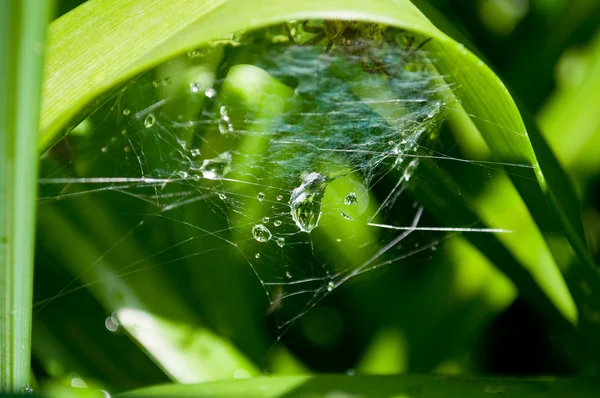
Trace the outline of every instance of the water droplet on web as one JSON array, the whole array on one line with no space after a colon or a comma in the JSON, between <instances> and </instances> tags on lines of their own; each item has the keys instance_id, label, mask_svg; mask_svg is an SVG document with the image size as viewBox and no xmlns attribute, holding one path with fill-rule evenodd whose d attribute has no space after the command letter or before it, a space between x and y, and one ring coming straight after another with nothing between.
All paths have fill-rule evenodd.
<instances>
[{"instance_id":1,"label":"water droplet on web","mask_svg":"<svg viewBox=\"0 0 600 398\"><path fill-rule=\"evenodd\" d=\"M284 247L285 245L285 239L282 237L280 237L276 239L276 242L279 247Z\"/></svg>"},{"instance_id":2,"label":"water droplet on web","mask_svg":"<svg viewBox=\"0 0 600 398\"><path fill-rule=\"evenodd\" d=\"M230 170L231 160L232 162L232 157L230 152L224 152L215 158L211 159L205 159L202 164L200 170L204 178L214 180L223 178Z\"/></svg>"},{"instance_id":3,"label":"water droplet on web","mask_svg":"<svg viewBox=\"0 0 600 398\"><path fill-rule=\"evenodd\" d=\"M341 238L337 238L336 241L336 242L340 243L338 242L342 242L342 239Z\"/></svg>"},{"instance_id":4,"label":"water droplet on web","mask_svg":"<svg viewBox=\"0 0 600 398\"><path fill-rule=\"evenodd\" d=\"M200 176L198 174L194 174L190 177L195 181L199 181L200 180Z\"/></svg>"},{"instance_id":5,"label":"water droplet on web","mask_svg":"<svg viewBox=\"0 0 600 398\"><path fill-rule=\"evenodd\" d=\"M329 281L331 282L328 282L327 287L327 291L331 292L332 291L333 291L335 287L335 283L333 281Z\"/></svg>"},{"instance_id":6,"label":"water droplet on web","mask_svg":"<svg viewBox=\"0 0 600 398\"><path fill-rule=\"evenodd\" d=\"M270 219L269 217L263 217L262 220L263 223L265 224L269 223Z\"/></svg>"},{"instance_id":7,"label":"water droplet on web","mask_svg":"<svg viewBox=\"0 0 600 398\"><path fill-rule=\"evenodd\" d=\"M276 199L277 201L281 201L283 199L283 195L277 195Z\"/></svg>"},{"instance_id":8,"label":"water droplet on web","mask_svg":"<svg viewBox=\"0 0 600 398\"><path fill-rule=\"evenodd\" d=\"M265 194L263 192L259 192L257 195L257 198L259 202L262 202L264 200Z\"/></svg>"},{"instance_id":9,"label":"water droplet on web","mask_svg":"<svg viewBox=\"0 0 600 398\"><path fill-rule=\"evenodd\" d=\"M346 219L348 220L352 220L352 217L347 214L348 213L342 212L341 211L341 216Z\"/></svg>"},{"instance_id":10,"label":"water droplet on web","mask_svg":"<svg viewBox=\"0 0 600 398\"><path fill-rule=\"evenodd\" d=\"M416 169L418 165L418 160L414 159L407 165L404 171L403 177L405 181L409 181Z\"/></svg>"},{"instance_id":11,"label":"water droplet on web","mask_svg":"<svg viewBox=\"0 0 600 398\"><path fill-rule=\"evenodd\" d=\"M182 179L187 179L189 176L188 172L184 171L179 171L178 174Z\"/></svg>"},{"instance_id":12,"label":"water droplet on web","mask_svg":"<svg viewBox=\"0 0 600 398\"><path fill-rule=\"evenodd\" d=\"M109 147L105 146L101 148L101 152L103 153L107 153L108 152L108 148Z\"/></svg>"},{"instance_id":13,"label":"water droplet on web","mask_svg":"<svg viewBox=\"0 0 600 398\"><path fill-rule=\"evenodd\" d=\"M321 215L320 209L323 196L327 185L327 178L320 173L312 172L303 177L301 185L292 191L289 203L291 210L291 214L294 221L300 230L304 232L309 232L317 226Z\"/></svg>"},{"instance_id":14,"label":"water droplet on web","mask_svg":"<svg viewBox=\"0 0 600 398\"><path fill-rule=\"evenodd\" d=\"M345 205L351 205L359 203L355 192L351 192L347 194L344 200Z\"/></svg>"},{"instance_id":15,"label":"water droplet on web","mask_svg":"<svg viewBox=\"0 0 600 398\"><path fill-rule=\"evenodd\" d=\"M208 88L205 92L205 96L208 98L212 98L215 97L216 93L216 90L212 88Z\"/></svg>"},{"instance_id":16,"label":"water droplet on web","mask_svg":"<svg viewBox=\"0 0 600 398\"><path fill-rule=\"evenodd\" d=\"M270 240L272 236L271 232L268 228L261 224L256 224L252 229L252 234L256 241L264 243Z\"/></svg>"},{"instance_id":17,"label":"water droplet on web","mask_svg":"<svg viewBox=\"0 0 600 398\"><path fill-rule=\"evenodd\" d=\"M124 151L128 153L129 151L130 153L131 149L129 146L125 146L124 149Z\"/></svg>"},{"instance_id":18,"label":"water droplet on web","mask_svg":"<svg viewBox=\"0 0 600 398\"><path fill-rule=\"evenodd\" d=\"M226 200L226 198L227 198L225 194L221 193L219 193L218 196L221 200Z\"/></svg>"},{"instance_id":19,"label":"water droplet on web","mask_svg":"<svg viewBox=\"0 0 600 398\"><path fill-rule=\"evenodd\" d=\"M152 81L152 84L154 88L157 88L159 86L159 82L157 81Z\"/></svg>"},{"instance_id":20,"label":"water droplet on web","mask_svg":"<svg viewBox=\"0 0 600 398\"><path fill-rule=\"evenodd\" d=\"M293 278L292 277L291 273L288 271L286 271L285 276L289 279Z\"/></svg>"},{"instance_id":21,"label":"water droplet on web","mask_svg":"<svg viewBox=\"0 0 600 398\"><path fill-rule=\"evenodd\" d=\"M29 384L26 384L25 386L21 388L20 393L20 394L27 395L31 395L35 392L34 391Z\"/></svg>"},{"instance_id":22,"label":"water droplet on web","mask_svg":"<svg viewBox=\"0 0 600 398\"><path fill-rule=\"evenodd\" d=\"M151 113L145 118L144 122L144 126L147 128L151 128L155 123L155 118L153 114Z\"/></svg>"},{"instance_id":23,"label":"water droplet on web","mask_svg":"<svg viewBox=\"0 0 600 398\"><path fill-rule=\"evenodd\" d=\"M121 131L121 134L124 135L128 132L127 131L124 127Z\"/></svg>"},{"instance_id":24,"label":"water droplet on web","mask_svg":"<svg viewBox=\"0 0 600 398\"><path fill-rule=\"evenodd\" d=\"M190 87L190 91L194 93L198 93L201 89L202 87L202 83L190 82L189 87Z\"/></svg>"},{"instance_id":25,"label":"water droplet on web","mask_svg":"<svg viewBox=\"0 0 600 398\"><path fill-rule=\"evenodd\" d=\"M88 388L87 383L86 385L85 381L80 378L76 377L75 377L71 379L71 386L75 388Z\"/></svg>"},{"instance_id":26,"label":"water droplet on web","mask_svg":"<svg viewBox=\"0 0 600 398\"><path fill-rule=\"evenodd\" d=\"M256 259L259 259L260 257L260 253L256 253L255 256Z\"/></svg>"},{"instance_id":27,"label":"water droplet on web","mask_svg":"<svg viewBox=\"0 0 600 398\"><path fill-rule=\"evenodd\" d=\"M251 378L251 377L250 373L246 370L242 368L241 368L234 370L234 379L246 379Z\"/></svg>"},{"instance_id":28,"label":"water droplet on web","mask_svg":"<svg viewBox=\"0 0 600 398\"><path fill-rule=\"evenodd\" d=\"M277 220L273 222L273 225L276 227L278 227L282 225L282 221L278 220Z\"/></svg>"},{"instance_id":29,"label":"water droplet on web","mask_svg":"<svg viewBox=\"0 0 600 398\"><path fill-rule=\"evenodd\" d=\"M126 108L125 108L122 113L124 114L122 115L128 116L130 113L131 112L130 109Z\"/></svg>"},{"instance_id":30,"label":"water droplet on web","mask_svg":"<svg viewBox=\"0 0 600 398\"><path fill-rule=\"evenodd\" d=\"M190 150L190 153L192 157L195 157L200 156L201 152L200 149L196 148L194 148Z\"/></svg>"},{"instance_id":31,"label":"water droplet on web","mask_svg":"<svg viewBox=\"0 0 600 398\"><path fill-rule=\"evenodd\" d=\"M117 332L119 328L119 323L117 319L113 314L105 319L105 328L111 332Z\"/></svg>"}]
</instances>

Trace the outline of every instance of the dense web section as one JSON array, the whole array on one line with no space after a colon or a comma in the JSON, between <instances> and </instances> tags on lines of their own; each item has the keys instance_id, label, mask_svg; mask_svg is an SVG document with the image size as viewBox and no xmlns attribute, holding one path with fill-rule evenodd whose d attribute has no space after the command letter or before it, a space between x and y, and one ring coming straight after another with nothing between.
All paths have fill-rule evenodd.
<instances>
[{"instance_id":1,"label":"dense web section","mask_svg":"<svg viewBox=\"0 0 600 398\"><path fill-rule=\"evenodd\" d=\"M435 55L425 51L427 38L415 38L406 33L372 24L330 22L310 24L298 22L212 43L140 76L95 105L85 120L45 155L40 188L42 202L67 201L110 194L110 203L123 203L116 212L120 217L136 219L132 232L159 220L178 225L183 232L171 243L147 251L158 257L168 251L170 268L183 258L196 256L201 267L203 255L223 247L235 248L252 269L268 295L272 311L284 313L279 324L284 329L348 279L379 267L400 263L408 257L430 254L449 232L491 233L468 225L439 226L426 217L426 210L409 195L411 184L419 182L419 164L423 158L438 162L477 162L448 157L437 143L438 132L451 109L448 93L453 87L435 71ZM135 272L143 279L144 267L135 261L119 270L117 277ZM74 286L68 285L52 298L69 293Z\"/></svg>"}]
</instances>

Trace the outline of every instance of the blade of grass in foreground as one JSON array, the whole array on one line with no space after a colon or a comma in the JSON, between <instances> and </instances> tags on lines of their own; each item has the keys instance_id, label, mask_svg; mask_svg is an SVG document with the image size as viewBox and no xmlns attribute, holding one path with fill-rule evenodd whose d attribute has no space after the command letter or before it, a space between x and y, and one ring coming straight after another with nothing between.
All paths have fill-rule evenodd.
<instances>
[{"instance_id":1,"label":"blade of grass in foreground","mask_svg":"<svg viewBox=\"0 0 600 398\"><path fill-rule=\"evenodd\" d=\"M557 379L492 379L453 377L442 377L434 375L370 376L294 376L264 377L232 382L221 382L190 385L168 385L151 387L116 395L120 398L151 397L237 397L241 396L260 397L323 397L328 396L355 397L359 396L378 397L474 398L479 397L501 396L506 398L577 397L596 397L600 386L597 380Z\"/></svg>"},{"instance_id":2,"label":"blade of grass in foreground","mask_svg":"<svg viewBox=\"0 0 600 398\"><path fill-rule=\"evenodd\" d=\"M52 7L52 0L2 0L0 4L0 326L0 391L17 391L28 387L30 377L31 311L33 276L33 261L34 221L37 178L37 147L44 41Z\"/></svg>"}]
</instances>

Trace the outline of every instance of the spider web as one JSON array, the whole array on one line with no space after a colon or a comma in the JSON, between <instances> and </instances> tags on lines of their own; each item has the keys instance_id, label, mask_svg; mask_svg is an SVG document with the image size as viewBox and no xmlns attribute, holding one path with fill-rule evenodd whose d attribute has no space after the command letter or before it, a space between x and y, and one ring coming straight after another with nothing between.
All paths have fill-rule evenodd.
<instances>
[{"instance_id":1,"label":"spider web","mask_svg":"<svg viewBox=\"0 0 600 398\"><path fill-rule=\"evenodd\" d=\"M87 196L107 201L117 217L133 221L130 233L105 249L108 253L138 231L152 229L157 220L176 226L178 234L153 229L154 233L168 235L163 246L148 249L152 258L170 257L157 263L172 267L194 256L201 266L203 255L224 247L234 248L251 268L267 294L273 311L278 313L282 331L349 279L383 266L399 264L409 257L422 256L426 259L448 233L487 233L503 231L474 229L471 225L438 225L426 213L423 207L410 196L410 184L419 181L419 164L423 157L437 162L462 162L477 167L491 167L495 164L448 156L438 142L438 134L450 110L447 81L435 72L435 54L427 53L403 32L386 29L385 38L353 38L353 45L336 44L326 52L327 41L301 45L311 35L294 23L291 30L272 28L201 48L137 77L92 107L92 112L44 156L40 181L40 201L69 203ZM115 277L136 274L141 278L146 267L140 259L123 265ZM69 284L49 299L53 300L79 288ZM103 281L86 280L83 287Z\"/></svg>"}]
</instances>

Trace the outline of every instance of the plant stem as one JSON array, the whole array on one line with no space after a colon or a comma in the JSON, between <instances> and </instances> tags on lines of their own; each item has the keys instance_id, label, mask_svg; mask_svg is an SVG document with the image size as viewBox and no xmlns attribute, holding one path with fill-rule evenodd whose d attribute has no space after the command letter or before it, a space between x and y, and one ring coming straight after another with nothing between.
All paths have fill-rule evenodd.
<instances>
[{"instance_id":1,"label":"plant stem","mask_svg":"<svg viewBox=\"0 0 600 398\"><path fill-rule=\"evenodd\" d=\"M30 378L31 318L35 216L35 204L37 180L37 148L43 60L43 52L47 26L52 8L53 0L2 0L0 4L0 329L0 391L18 391L28 386Z\"/></svg>"}]
</instances>

